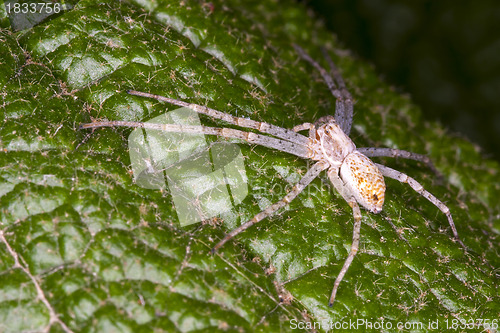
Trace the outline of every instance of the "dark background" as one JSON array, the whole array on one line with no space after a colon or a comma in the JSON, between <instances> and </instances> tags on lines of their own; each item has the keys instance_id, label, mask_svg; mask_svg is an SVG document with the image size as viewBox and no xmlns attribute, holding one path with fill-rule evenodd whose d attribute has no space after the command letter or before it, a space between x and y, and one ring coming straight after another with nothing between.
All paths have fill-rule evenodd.
<instances>
[{"instance_id":1,"label":"dark background","mask_svg":"<svg viewBox=\"0 0 500 333\"><path fill-rule=\"evenodd\" d=\"M500 0L452 1L423 0L415 1L393 0L312 0L307 3L325 23L328 28L336 34L344 45L359 56L373 63L382 77L401 91L410 93L414 101L420 105L426 118L439 121L452 131L480 145L484 156L500 160Z\"/></svg>"}]
</instances>

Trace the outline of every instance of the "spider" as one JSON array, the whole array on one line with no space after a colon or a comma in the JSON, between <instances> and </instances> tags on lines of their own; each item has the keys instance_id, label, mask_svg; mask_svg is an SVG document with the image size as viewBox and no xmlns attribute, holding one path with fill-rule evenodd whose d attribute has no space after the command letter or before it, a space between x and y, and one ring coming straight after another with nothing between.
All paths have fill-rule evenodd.
<instances>
[{"instance_id":1,"label":"spider","mask_svg":"<svg viewBox=\"0 0 500 333\"><path fill-rule=\"evenodd\" d=\"M292 154L305 159L317 161L283 199L269 206L249 220L230 232L214 246L210 252L214 253L233 237L273 214L296 198L322 171L327 170L327 176L335 188L352 209L354 221L353 236L350 251L334 283L328 306L333 306L339 285L358 251L362 216L359 205L373 213L381 213L386 191L384 177L388 177L407 184L419 194L431 202L445 214L451 227L455 240L466 249L459 237L449 209L446 205L425 189L417 181L403 173L371 161L368 157L397 157L415 160L426 164L437 173L430 159L426 156L398 149L384 148L357 148L349 137L353 116L353 100L338 69L326 51L321 49L330 69L329 73L317 62L310 57L300 46L293 45L299 56L319 71L331 92L336 99L335 115L322 117L314 123L305 123L290 129L282 128L274 125L245 118L237 117L203 106L144 92L129 90L128 94L157 100L192 109L197 112L243 128L256 130L262 133L247 132L235 129L171 124L160 124L120 121L97 121L81 125L80 129L103 127L126 126L177 132L213 135L244 140L249 143L263 146ZM306 130L310 131L308 137L299 133Z\"/></svg>"}]
</instances>

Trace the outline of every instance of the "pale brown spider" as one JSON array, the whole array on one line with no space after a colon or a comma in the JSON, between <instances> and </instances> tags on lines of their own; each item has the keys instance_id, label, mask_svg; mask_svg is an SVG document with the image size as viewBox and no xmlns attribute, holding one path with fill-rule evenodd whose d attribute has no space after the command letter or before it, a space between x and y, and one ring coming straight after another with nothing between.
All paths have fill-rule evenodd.
<instances>
[{"instance_id":1,"label":"pale brown spider","mask_svg":"<svg viewBox=\"0 0 500 333\"><path fill-rule=\"evenodd\" d=\"M354 220L353 238L350 251L335 281L329 302L331 307L335 299L338 287L352 262L359 248L361 221L362 216L359 205L374 213L380 213L384 202L386 185L385 187L384 176L406 183L413 189L437 207L446 215L456 241L466 249L459 237L449 209L446 205L426 190L414 179L398 171L371 161L368 157L396 157L416 160L427 164L431 169L436 170L427 156L396 149L384 148L357 148L349 137L353 116L353 104L351 95L346 88L340 73L327 53L323 52L329 64L331 75L298 46L294 46L300 57L308 62L320 72L333 95L337 98L335 116L325 116L315 122L298 125L291 129L282 128L271 124L233 116L207 107L153 94L131 90L127 92L132 95L150 98L180 106L189 108L195 111L240 127L257 130L265 135L228 128L217 128L211 127L119 121L98 121L81 125L81 128L111 127L120 126L153 129L173 132L194 133L241 139L249 143L263 146L292 154L316 162L283 199L269 206L251 219L230 232L212 249L212 253L218 250L229 240L241 232L273 214L281 208L291 202L313 180L325 169L334 187L352 208ZM309 136L304 136L298 132L309 130Z\"/></svg>"}]
</instances>

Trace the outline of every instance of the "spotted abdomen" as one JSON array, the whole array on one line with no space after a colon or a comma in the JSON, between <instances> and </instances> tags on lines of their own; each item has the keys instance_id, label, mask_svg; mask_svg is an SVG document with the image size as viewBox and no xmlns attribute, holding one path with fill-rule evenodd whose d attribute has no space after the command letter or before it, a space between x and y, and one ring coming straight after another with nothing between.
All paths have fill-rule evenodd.
<instances>
[{"instance_id":1,"label":"spotted abdomen","mask_svg":"<svg viewBox=\"0 0 500 333\"><path fill-rule=\"evenodd\" d=\"M385 197L385 191L386 187L383 175L374 163L369 158L357 151L354 151L345 158L340 169L340 176L355 198L358 203L368 210L374 213L379 213L382 209Z\"/></svg>"}]
</instances>

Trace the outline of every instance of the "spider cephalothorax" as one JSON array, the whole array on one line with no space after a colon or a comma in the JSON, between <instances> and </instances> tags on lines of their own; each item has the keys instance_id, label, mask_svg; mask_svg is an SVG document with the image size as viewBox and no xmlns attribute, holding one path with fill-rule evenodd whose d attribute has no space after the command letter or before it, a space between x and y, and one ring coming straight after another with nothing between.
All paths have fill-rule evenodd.
<instances>
[{"instance_id":1,"label":"spider cephalothorax","mask_svg":"<svg viewBox=\"0 0 500 333\"><path fill-rule=\"evenodd\" d=\"M340 167L345 157L346 157L356 149L355 145L349 137L345 134L337 123L331 122L320 126L318 129L310 130L310 137L312 141L312 146L315 151L315 157L311 158L314 160L326 160L333 167Z\"/></svg>"},{"instance_id":2,"label":"spider cephalothorax","mask_svg":"<svg viewBox=\"0 0 500 333\"><path fill-rule=\"evenodd\" d=\"M353 142L343 131L332 116L321 117L315 125L309 124L310 147L312 147L312 155L311 159L321 161L328 161L332 173L336 173L344 183L345 187L354 197L358 203L371 212L378 213L382 211L385 195L385 183L383 175L378 168L368 157L356 150L356 146Z\"/></svg>"}]
</instances>

